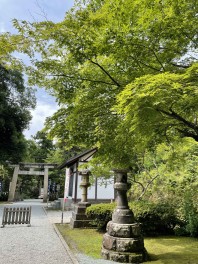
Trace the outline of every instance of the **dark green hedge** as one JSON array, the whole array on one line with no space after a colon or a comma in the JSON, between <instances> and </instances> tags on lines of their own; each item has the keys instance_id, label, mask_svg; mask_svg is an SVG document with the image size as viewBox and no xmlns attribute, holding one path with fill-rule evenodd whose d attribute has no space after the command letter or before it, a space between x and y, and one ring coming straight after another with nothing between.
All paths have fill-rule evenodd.
<instances>
[{"instance_id":1,"label":"dark green hedge","mask_svg":"<svg viewBox=\"0 0 198 264\"><path fill-rule=\"evenodd\" d=\"M143 233L146 236L170 235L174 234L179 235L183 235L198 236L198 215L196 219L196 214L194 211L193 226L192 225L192 220L190 223L192 227L189 230L189 225L188 214L179 216L177 212L177 208L170 203L166 202L152 203L145 201L137 201L139 202L128 203L133 212L135 216L136 221L142 223L142 227ZM99 204L93 205L87 208L87 215L92 219L92 224L97 227L98 230L105 231L106 225L111 219L113 211L116 206L115 202L108 204ZM193 218L191 216L190 220Z\"/></svg>"},{"instance_id":2,"label":"dark green hedge","mask_svg":"<svg viewBox=\"0 0 198 264\"><path fill-rule=\"evenodd\" d=\"M146 201L140 201L142 202L130 203L130 207L133 211L135 215L136 221L142 223L143 234L147 236L169 235L170 235L174 234L174 230L176 226L178 226L182 225L182 223L178 218L176 214L176 211L172 205L168 203L157 203L159 204L144 202Z\"/></svg>"},{"instance_id":3,"label":"dark green hedge","mask_svg":"<svg viewBox=\"0 0 198 264\"><path fill-rule=\"evenodd\" d=\"M99 204L91 205L91 206L87 208L86 212L89 218L89 219L93 219L91 223L92 223L93 226L97 227L98 230L105 231L106 229L106 224L111 220L113 211L115 209L116 205L115 203L111 203L105 204L101 203L103 204Z\"/></svg>"}]
</instances>

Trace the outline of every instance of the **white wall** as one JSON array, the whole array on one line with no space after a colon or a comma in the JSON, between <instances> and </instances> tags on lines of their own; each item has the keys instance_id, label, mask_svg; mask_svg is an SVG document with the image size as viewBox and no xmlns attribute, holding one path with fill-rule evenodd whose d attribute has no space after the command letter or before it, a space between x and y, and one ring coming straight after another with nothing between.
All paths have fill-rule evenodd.
<instances>
[{"instance_id":1,"label":"white wall","mask_svg":"<svg viewBox=\"0 0 198 264\"><path fill-rule=\"evenodd\" d=\"M113 178L102 180L103 179L98 179L97 187L98 185L97 194L97 198L100 199L114 199L114 187L113 189L114 181L114 177L111 177Z\"/></svg>"},{"instance_id":2,"label":"white wall","mask_svg":"<svg viewBox=\"0 0 198 264\"><path fill-rule=\"evenodd\" d=\"M109 179L102 179L104 180L98 179L97 182L97 199L114 199L114 190L113 186L114 182L114 178L113 177ZM88 199L95 199L95 181L88 189ZM78 180L78 186L77 195L77 199L81 199L81 196L82 190L79 186L81 181L81 177L79 175Z\"/></svg>"}]
</instances>

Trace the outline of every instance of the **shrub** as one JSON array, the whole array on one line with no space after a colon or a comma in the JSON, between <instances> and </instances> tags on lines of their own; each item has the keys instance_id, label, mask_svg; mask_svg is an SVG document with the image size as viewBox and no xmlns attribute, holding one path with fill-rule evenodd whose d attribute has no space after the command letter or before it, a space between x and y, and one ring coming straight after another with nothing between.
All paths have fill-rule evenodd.
<instances>
[{"instance_id":1,"label":"shrub","mask_svg":"<svg viewBox=\"0 0 198 264\"><path fill-rule=\"evenodd\" d=\"M110 203L106 204L99 204L91 205L91 206L87 208L86 213L89 218L92 219L91 224L96 227L99 231L105 231L107 223L111 220L113 211L115 209L116 205L115 203Z\"/></svg>"},{"instance_id":2,"label":"shrub","mask_svg":"<svg viewBox=\"0 0 198 264\"><path fill-rule=\"evenodd\" d=\"M149 203L146 201L137 202L129 203L130 208L131 208L135 215L136 221L142 223L142 227L144 235L150 236L163 235L169 235L174 233L174 228L176 225L180 225L180 221L177 219L175 211L173 207L167 203L158 203L160 204ZM116 206L115 202L110 204L101 204L93 205L87 208L87 213L88 217L92 219L92 223L97 229L101 231L105 231L106 225L112 218L112 213Z\"/></svg>"},{"instance_id":3,"label":"shrub","mask_svg":"<svg viewBox=\"0 0 198 264\"><path fill-rule=\"evenodd\" d=\"M174 206L169 203L165 202L155 203L150 203L146 201L137 201L139 202L134 202L129 204L131 209L134 213L136 221L142 223L142 226L143 234L147 236L169 235L174 234L174 229L176 225L181 225L181 221L177 218L176 211L174 207Z\"/></svg>"},{"instance_id":4,"label":"shrub","mask_svg":"<svg viewBox=\"0 0 198 264\"><path fill-rule=\"evenodd\" d=\"M187 192L184 197L183 212L183 216L185 223L184 234L186 233L191 236L193 237L197 237L198 235L198 213L196 207L195 207L192 194L189 192Z\"/></svg>"},{"instance_id":5,"label":"shrub","mask_svg":"<svg viewBox=\"0 0 198 264\"><path fill-rule=\"evenodd\" d=\"M142 231L145 236L172 235L187 236L198 237L198 213L196 208L193 204L193 196L187 193L182 204L178 204L178 206L175 206L174 201L167 201L155 203L150 202L146 201L138 201L130 203L129 202L129 206L132 210L135 216L135 221L142 223ZM116 206L116 203L111 203L107 204L99 204L93 205L87 208L87 216L92 220L91 224L101 231L105 231L107 223L112 219L112 214Z\"/></svg>"}]
</instances>

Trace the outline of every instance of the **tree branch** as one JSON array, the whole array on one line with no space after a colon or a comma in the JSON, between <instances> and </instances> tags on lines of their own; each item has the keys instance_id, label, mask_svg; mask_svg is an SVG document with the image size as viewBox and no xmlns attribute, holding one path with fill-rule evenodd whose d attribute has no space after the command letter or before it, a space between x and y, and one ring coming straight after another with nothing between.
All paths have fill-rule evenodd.
<instances>
[{"instance_id":1,"label":"tree branch","mask_svg":"<svg viewBox=\"0 0 198 264\"><path fill-rule=\"evenodd\" d=\"M162 63L159 59L155 50L152 48L141 43L136 44L138 43L132 43L129 45L140 46L141 46L145 48L151 52L152 52L156 60L159 64L163 70L164 72L165 70L165 69ZM160 71L162 70L155 69L154 67L155 70ZM142 61L141 63L143 64Z\"/></svg>"},{"instance_id":2,"label":"tree branch","mask_svg":"<svg viewBox=\"0 0 198 264\"><path fill-rule=\"evenodd\" d=\"M130 57L134 60L136 61L134 62L138 63L138 66L142 69L141 65L139 64L141 64L147 67L148 68L149 68L158 72L160 72L160 69L158 69L141 61L137 60L139 59L133 58L135 57L130 55Z\"/></svg>"},{"instance_id":3,"label":"tree branch","mask_svg":"<svg viewBox=\"0 0 198 264\"><path fill-rule=\"evenodd\" d=\"M114 83L116 85L119 87L121 87L121 85L107 72L99 63L95 62L90 59L89 60L90 62L96 65L110 78Z\"/></svg>"},{"instance_id":4,"label":"tree branch","mask_svg":"<svg viewBox=\"0 0 198 264\"><path fill-rule=\"evenodd\" d=\"M159 59L156 53L152 48L151 50L153 53L157 61L161 66L163 70L164 72L165 70L165 69L163 65Z\"/></svg>"},{"instance_id":5,"label":"tree branch","mask_svg":"<svg viewBox=\"0 0 198 264\"><path fill-rule=\"evenodd\" d=\"M160 175L158 174L152 178L147 184L145 188L144 186L144 189L140 196L139 195L138 200L141 200L143 196L147 190L149 186L150 184L151 186L151 183Z\"/></svg>"},{"instance_id":6,"label":"tree branch","mask_svg":"<svg viewBox=\"0 0 198 264\"><path fill-rule=\"evenodd\" d=\"M111 83L99 80L93 80L86 78L81 78L81 77L77 80L86 81L97 83L101 83L114 86L116 85L117 86L115 83ZM50 77L50 76L59 77L64 77L72 79L73 79L77 78L75 76L71 76L63 74L49 74L51 75L46 75Z\"/></svg>"},{"instance_id":7,"label":"tree branch","mask_svg":"<svg viewBox=\"0 0 198 264\"><path fill-rule=\"evenodd\" d=\"M132 175L133 179L133 182L139 184L141 186L142 190L143 193L145 189L145 188L143 184L141 182L137 181L136 182L135 175ZM138 197L138 199L139 199L139 198Z\"/></svg>"},{"instance_id":8,"label":"tree branch","mask_svg":"<svg viewBox=\"0 0 198 264\"><path fill-rule=\"evenodd\" d=\"M198 135L195 134L189 131L180 129L177 129L178 131L186 137L190 137L193 138L197 143L198 141Z\"/></svg>"},{"instance_id":9,"label":"tree branch","mask_svg":"<svg viewBox=\"0 0 198 264\"><path fill-rule=\"evenodd\" d=\"M197 133L198 133L198 126L197 126L193 123L188 121L181 116L177 114L177 113L172 110L169 111L171 112L168 112L164 110L157 108L156 110L176 120L180 121L188 127L192 129Z\"/></svg>"}]
</instances>

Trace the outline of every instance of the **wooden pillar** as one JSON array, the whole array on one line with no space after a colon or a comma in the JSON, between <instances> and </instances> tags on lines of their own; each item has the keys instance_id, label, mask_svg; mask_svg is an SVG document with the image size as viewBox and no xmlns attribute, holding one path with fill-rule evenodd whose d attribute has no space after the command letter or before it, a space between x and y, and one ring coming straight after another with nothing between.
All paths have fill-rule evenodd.
<instances>
[{"instance_id":1,"label":"wooden pillar","mask_svg":"<svg viewBox=\"0 0 198 264\"><path fill-rule=\"evenodd\" d=\"M9 195L8 200L10 202L14 201L15 194L17 181L18 177L19 167L19 165L16 165L14 169L14 171L12 181L10 185Z\"/></svg>"},{"instance_id":2,"label":"wooden pillar","mask_svg":"<svg viewBox=\"0 0 198 264\"><path fill-rule=\"evenodd\" d=\"M77 197L78 183L78 170L76 170L75 179L74 178L75 182L74 196L74 203L78 202L77 201Z\"/></svg>"},{"instance_id":3,"label":"wooden pillar","mask_svg":"<svg viewBox=\"0 0 198 264\"><path fill-rule=\"evenodd\" d=\"M48 169L46 166L44 169L44 191L43 198L43 202L47 202L48 194Z\"/></svg>"}]
</instances>

